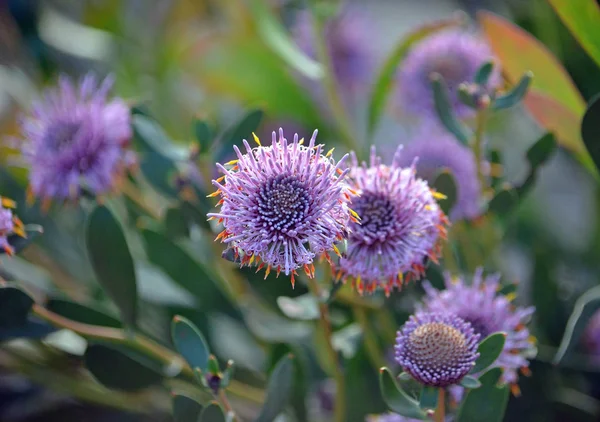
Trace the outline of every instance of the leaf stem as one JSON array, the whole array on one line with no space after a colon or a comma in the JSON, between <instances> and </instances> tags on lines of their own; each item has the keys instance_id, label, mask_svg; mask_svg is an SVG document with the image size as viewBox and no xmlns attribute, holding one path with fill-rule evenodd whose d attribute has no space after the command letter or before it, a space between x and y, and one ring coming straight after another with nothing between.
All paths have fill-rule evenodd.
<instances>
[{"instance_id":1,"label":"leaf stem","mask_svg":"<svg viewBox=\"0 0 600 422\"><path fill-rule=\"evenodd\" d=\"M445 389L443 388L439 388L438 391L438 404L436 410L434 414L434 421L437 422L444 422L445 420Z\"/></svg>"},{"instance_id":2,"label":"leaf stem","mask_svg":"<svg viewBox=\"0 0 600 422\"><path fill-rule=\"evenodd\" d=\"M231 405L226 395L226 394L225 390L221 389L220 388L218 395L219 398L227 414L233 415L233 420L238 421L239 421L239 419L236 414Z\"/></svg>"},{"instance_id":3,"label":"leaf stem","mask_svg":"<svg viewBox=\"0 0 600 422\"><path fill-rule=\"evenodd\" d=\"M332 330L330 320L329 311L326 303L321 300L322 299L320 286L314 278L308 278L308 284L309 290L319 303L320 318L319 323L320 327L323 331L326 342L327 350L334 365L334 378L336 385L336 395L334 413L334 422L346 422L346 400L345 396L346 391L345 378L338 355L333 347L332 340Z\"/></svg>"},{"instance_id":4,"label":"leaf stem","mask_svg":"<svg viewBox=\"0 0 600 422\"><path fill-rule=\"evenodd\" d=\"M141 192L137 186L132 183L125 177L120 186L122 193L138 206L146 213L153 218L157 220L161 220L161 215L159 211L155 208L147 203Z\"/></svg>"},{"instance_id":5,"label":"leaf stem","mask_svg":"<svg viewBox=\"0 0 600 422\"><path fill-rule=\"evenodd\" d=\"M357 306L353 306L352 309L354 315L362 330L366 351L371 362L375 368L380 368L386 365L386 363L381 352L372 328L369 325L368 316L366 311L364 308Z\"/></svg>"},{"instance_id":6,"label":"leaf stem","mask_svg":"<svg viewBox=\"0 0 600 422\"><path fill-rule=\"evenodd\" d=\"M476 124L473 143L473 149L478 181L480 185L480 190L483 196L486 192L487 188L486 183L486 179L483 170L484 151L483 150L483 139L485 128L487 121L490 102L489 97L484 97L482 100L476 116Z\"/></svg>"}]
</instances>

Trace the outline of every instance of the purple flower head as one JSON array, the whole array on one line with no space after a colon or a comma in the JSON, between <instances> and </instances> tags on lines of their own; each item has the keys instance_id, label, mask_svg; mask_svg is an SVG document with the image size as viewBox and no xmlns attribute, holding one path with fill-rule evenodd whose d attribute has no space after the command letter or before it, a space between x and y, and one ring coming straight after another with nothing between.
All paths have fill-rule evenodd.
<instances>
[{"instance_id":1,"label":"purple flower head","mask_svg":"<svg viewBox=\"0 0 600 422\"><path fill-rule=\"evenodd\" d=\"M426 313L418 313L409 319L398 333L395 346L396 360L404 370L420 383L428 386L445 387L458 383L469 373L478 357L477 348L479 344L480 335L475 333L470 323L452 314Z\"/></svg>"},{"instance_id":2,"label":"purple flower head","mask_svg":"<svg viewBox=\"0 0 600 422\"><path fill-rule=\"evenodd\" d=\"M332 64L334 74L341 85L346 89L355 89L368 83L373 64L372 49L369 34L371 29L363 9L356 6L346 8L337 16L327 22L324 29L324 34ZM313 19L311 13L306 10L298 14L294 32L295 39L302 50L311 57L316 58L316 51L313 27Z\"/></svg>"},{"instance_id":3,"label":"purple flower head","mask_svg":"<svg viewBox=\"0 0 600 422\"><path fill-rule=\"evenodd\" d=\"M295 134L293 142L288 142L280 128L279 139L274 131L271 146L261 146L257 137L258 148L251 148L247 141L243 141L246 150L244 154L234 145L238 160L224 165L216 164L225 175L212 183L219 189L214 193L221 196L221 211L208 215L222 220L225 230L217 237L231 247L236 257L241 257L241 265L267 266L266 275L272 269L292 276L293 285L295 271L302 267L310 277L314 272L313 259L323 255L329 260L328 251L337 250L335 243L346 237L349 221L354 218L348 206L351 191L345 180L348 170L342 171L342 160L336 164L329 154L322 155L322 145L315 145L317 131L314 132L307 146Z\"/></svg>"},{"instance_id":4,"label":"purple flower head","mask_svg":"<svg viewBox=\"0 0 600 422\"><path fill-rule=\"evenodd\" d=\"M447 219L439 207L427 182L415 176L415 166L401 167L398 164L401 148L398 149L391 166L383 165L372 147L369 167L364 162L359 167L355 154L350 174L352 186L360 196L353 200L353 208L360 218L360 222L351 223L345 256L340 259L338 277L352 278L359 293L366 291L370 293L379 287L383 288L387 295L395 287L400 288L404 281L404 273L407 273L407 282L411 277L419 278L424 271L423 262L428 258L436 259L439 249L438 239L445 237Z\"/></svg>"},{"instance_id":5,"label":"purple flower head","mask_svg":"<svg viewBox=\"0 0 600 422\"><path fill-rule=\"evenodd\" d=\"M112 86L112 79L108 78L98 85L96 79L88 74L77 86L65 76L61 77L57 88L49 90L43 98L33 104L30 114L22 119L21 125L23 140L21 146L22 156L29 171L30 193L47 201L54 199L61 200L78 198L83 188L96 195L105 194L113 188L123 174L126 166L131 160L131 153L125 149L132 135L129 108L123 100L118 98L109 100L108 94Z\"/></svg>"},{"instance_id":6,"label":"purple flower head","mask_svg":"<svg viewBox=\"0 0 600 422\"><path fill-rule=\"evenodd\" d=\"M500 276L496 275L483 277L481 268L475 271L472 284L466 284L462 278L451 278L447 273L445 279L446 289L440 291L434 288L427 282L423 283L426 293L423 304L418 311L429 312L438 312L456 315L471 324L476 333L480 335L482 339L495 332L506 332L506 339L504 349L494 365L503 368L503 382L514 384L518 381L517 370L521 369L523 373L528 373L529 358L535 357L535 340L530 334L526 326L535 310L533 307L524 308L514 306L511 302L510 298L498 293Z\"/></svg>"},{"instance_id":7,"label":"purple flower head","mask_svg":"<svg viewBox=\"0 0 600 422\"><path fill-rule=\"evenodd\" d=\"M403 62L399 74L399 101L406 112L426 117L436 116L432 94L430 78L433 73L438 73L443 77L450 92L450 99L456 114L460 117L469 117L474 111L459 101L457 91L460 84L466 82L472 82L478 69L485 63L493 59L493 55L488 45L480 38L470 32L451 30L435 34L423 40L413 47ZM499 87L501 82L500 72L496 64L486 87L491 91Z\"/></svg>"},{"instance_id":8,"label":"purple flower head","mask_svg":"<svg viewBox=\"0 0 600 422\"><path fill-rule=\"evenodd\" d=\"M593 356L596 362L600 362L600 311L596 311L590 319L585 329L582 339L585 350Z\"/></svg>"},{"instance_id":9,"label":"purple flower head","mask_svg":"<svg viewBox=\"0 0 600 422\"><path fill-rule=\"evenodd\" d=\"M420 422L420 420L406 417L393 413L385 413L387 414L371 415L367 416L366 422ZM445 418L445 422L451 422L453 419L452 415L447 415Z\"/></svg>"},{"instance_id":10,"label":"purple flower head","mask_svg":"<svg viewBox=\"0 0 600 422\"><path fill-rule=\"evenodd\" d=\"M419 157L416 166L418 176L432 183L440 171L447 170L451 172L457 187L457 200L450 214L451 220L472 219L480 215L481 211L481 191L473 152L459 143L451 134L439 128L433 126L426 129L421 129L411 142L404 149L400 161L400 165L409 165L415 157Z\"/></svg>"},{"instance_id":11,"label":"purple flower head","mask_svg":"<svg viewBox=\"0 0 600 422\"><path fill-rule=\"evenodd\" d=\"M23 224L18 217L14 216L12 210L16 206L15 202L7 198L0 197L0 247L6 254L11 255L14 253L13 247L9 244L8 237L15 234L22 237L26 237L26 236Z\"/></svg>"}]
</instances>

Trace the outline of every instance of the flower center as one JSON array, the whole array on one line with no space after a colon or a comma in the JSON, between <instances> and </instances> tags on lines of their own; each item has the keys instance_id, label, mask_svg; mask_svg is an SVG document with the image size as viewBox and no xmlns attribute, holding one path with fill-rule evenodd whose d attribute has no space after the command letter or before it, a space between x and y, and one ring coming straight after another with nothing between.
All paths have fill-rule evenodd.
<instances>
[{"instance_id":1,"label":"flower center","mask_svg":"<svg viewBox=\"0 0 600 422\"><path fill-rule=\"evenodd\" d=\"M427 368L434 370L441 370L449 367L453 367L460 362L462 357L466 356L469 352L467 342L464 335L460 331L453 327L443 323L435 322L422 325L417 328L410 334L408 345L410 353L418 367Z\"/></svg>"},{"instance_id":2,"label":"flower center","mask_svg":"<svg viewBox=\"0 0 600 422\"><path fill-rule=\"evenodd\" d=\"M378 241L383 243L389 235L394 231L395 217L395 207L388 197L381 193L367 192L362 192L362 195L354 201L354 209L361 219L360 225L356 225L352 236L361 240L368 245L370 245Z\"/></svg>"},{"instance_id":3,"label":"flower center","mask_svg":"<svg viewBox=\"0 0 600 422\"><path fill-rule=\"evenodd\" d=\"M263 227L269 228L270 230L284 234L294 235L300 223L304 220L309 208L309 195L304 185L296 176L290 175L279 175L267 181L259 188L258 203L258 209L259 219Z\"/></svg>"},{"instance_id":4,"label":"flower center","mask_svg":"<svg viewBox=\"0 0 600 422\"><path fill-rule=\"evenodd\" d=\"M62 148L71 144L75 135L79 130L82 124L75 122L60 122L52 125L48 130L46 136L46 145L54 150L59 150Z\"/></svg>"}]
</instances>

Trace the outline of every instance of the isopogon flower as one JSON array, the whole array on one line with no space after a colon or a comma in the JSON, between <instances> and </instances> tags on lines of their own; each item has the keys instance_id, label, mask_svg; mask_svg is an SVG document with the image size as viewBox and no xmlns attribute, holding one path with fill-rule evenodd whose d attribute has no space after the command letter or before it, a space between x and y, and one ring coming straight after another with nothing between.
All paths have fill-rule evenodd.
<instances>
[{"instance_id":1,"label":"isopogon flower","mask_svg":"<svg viewBox=\"0 0 600 422\"><path fill-rule=\"evenodd\" d=\"M121 98L109 99L108 95L114 81L109 77L99 84L94 76L86 75L78 85L64 76L59 79L58 87L48 90L43 98L33 104L29 115L25 116L21 122L22 140L20 146L22 157L29 170L29 189L31 194L44 200L46 205L52 199L61 201L78 198L83 189L95 195L102 195L114 188L126 167L131 161L131 153L126 150L132 134L129 108Z\"/></svg>"},{"instance_id":2,"label":"isopogon flower","mask_svg":"<svg viewBox=\"0 0 600 422\"><path fill-rule=\"evenodd\" d=\"M446 231L447 219L435 200L437 194L431 190L426 181L415 177L416 166L402 167L398 165L401 148L397 151L391 165L384 165L372 147L369 167L364 163L359 166L355 154L350 174L351 185L358 192L359 197L353 200L353 208L360 217L360 222L351 222L345 255L340 260L337 278L351 278L360 294L364 291L372 292L379 287L383 288L388 295L394 287L400 288L404 281L420 277L424 271L424 263L428 257L435 260L439 252L439 239L445 237Z\"/></svg>"},{"instance_id":3,"label":"isopogon flower","mask_svg":"<svg viewBox=\"0 0 600 422\"><path fill-rule=\"evenodd\" d=\"M400 366L416 380L425 386L445 387L459 383L470 371L479 355L477 348L479 344L480 335L475 333L470 323L453 314L425 313L418 313L409 319L398 333L395 348L395 357Z\"/></svg>"},{"instance_id":4,"label":"isopogon flower","mask_svg":"<svg viewBox=\"0 0 600 422\"><path fill-rule=\"evenodd\" d=\"M9 255L13 255L14 251L13 247L9 244L9 237L12 235L16 235L22 237L26 237L24 226L20 219L14 215L12 210L16 206L15 202L7 198L0 197L0 248Z\"/></svg>"},{"instance_id":5,"label":"isopogon flower","mask_svg":"<svg viewBox=\"0 0 600 422\"><path fill-rule=\"evenodd\" d=\"M440 74L448 85L451 103L456 114L460 117L469 117L474 111L459 101L457 92L460 84L466 82L472 82L478 69L485 63L493 59L493 55L487 43L477 36L469 32L454 30L448 30L433 35L416 44L410 51L403 62L399 72L399 96L400 104L406 112L424 117L436 116L431 87L431 75L435 73ZM485 88L492 90L500 87L501 81L500 72L496 64Z\"/></svg>"},{"instance_id":6,"label":"isopogon flower","mask_svg":"<svg viewBox=\"0 0 600 422\"><path fill-rule=\"evenodd\" d=\"M255 140L259 146L253 149L244 139L245 153L233 146L238 159L225 165L216 164L225 176L212 182L218 189L213 195L220 195L220 212L207 214L223 223L224 229L217 238L228 244L236 256L240 258L242 266L256 264L261 268L266 266L266 275L273 269L291 276L293 286L295 270L302 267L310 277L314 272L313 259L323 255L329 260L329 251L337 251L335 243L346 237L350 220L354 218L349 207L351 190L345 180L348 170L342 170L343 157L336 165L330 153L322 155L322 145L315 145L317 133L316 129L307 146L295 135L292 142L288 142L280 128L279 137L273 132L271 146L262 146L255 135Z\"/></svg>"},{"instance_id":7,"label":"isopogon flower","mask_svg":"<svg viewBox=\"0 0 600 422\"><path fill-rule=\"evenodd\" d=\"M462 145L449 133L438 128L429 126L419 131L411 142L406 145L400 158L400 165L409 165L415 157L418 157L417 167L417 176L433 183L439 172L445 170L450 171L455 181L457 189L457 201L449 214L450 220L472 219L480 215L482 209L481 204L481 190L477 175L476 163L473 152L468 148Z\"/></svg>"},{"instance_id":8,"label":"isopogon flower","mask_svg":"<svg viewBox=\"0 0 600 422\"><path fill-rule=\"evenodd\" d=\"M535 356L536 351L534 338L530 335L527 324L535 310L535 307L517 307L511 303L511 299L499 293L500 285L500 274L483 277L483 271L480 267L475 273L471 284L467 284L462 277L453 278L446 274L445 279L446 290L437 290L427 282L423 283L426 293L423 303L419 310L426 312L438 312L456 315L471 324L476 333L480 335L482 339L495 332L506 332L506 339L504 348L494 365L503 368L503 382L513 384L513 392L517 388L518 370L525 374L529 373L529 359Z\"/></svg>"}]
</instances>

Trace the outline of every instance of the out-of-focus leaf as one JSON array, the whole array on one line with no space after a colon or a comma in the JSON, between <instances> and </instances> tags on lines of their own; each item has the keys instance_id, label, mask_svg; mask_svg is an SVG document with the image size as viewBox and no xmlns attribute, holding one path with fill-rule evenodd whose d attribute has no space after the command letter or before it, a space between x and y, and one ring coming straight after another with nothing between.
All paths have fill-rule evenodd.
<instances>
[{"instance_id":1,"label":"out-of-focus leaf","mask_svg":"<svg viewBox=\"0 0 600 422\"><path fill-rule=\"evenodd\" d=\"M597 168L600 169L600 95L596 95L590 102L582 120L581 129L581 135L588 151Z\"/></svg>"},{"instance_id":2,"label":"out-of-focus leaf","mask_svg":"<svg viewBox=\"0 0 600 422\"><path fill-rule=\"evenodd\" d=\"M212 402L202 410L201 415L198 422L226 422L226 418L222 408L217 402Z\"/></svg>"},{"instance_id":3,"label":"out-of-focus leaf","mask_svg":"<svg viewBox=\"0 0 600 422\"><path fill-rule=\"evenodd\" d=\"M10 328L23 326L27 322L27 318L34 303L34 300L26 293L22 290L14 286L9 285L4 287L0 287L0 328Z\"/></svg>"},{"instance_id":4,"label":"out-of-focus leaf","mask_svg":"<svg viewBox=\"0 0 600 422\"><path fill-rule=\"evenodd\" d=\"M351 359L356 353L360 345L363 333L359 323L353 323L333 333L331 340L333 348L341 354L346 359Z\"/></svg>"},{"instance_id":5,"label":"out-of-focus leaf","mask_svg":"<svg viewBox=\"0 0 600 422\"><path fill-rule=\"evenodd\" d=\"M455 115L453 108L450 102L447 85L440 74L433 74L431 78L431 84L433 92L434 101L436 112L442 124L449 132L453 134L455 138L465 146L469 146L469 135L464 124L459 121Z\"/></svg>"},{"instance_id":6,"label":"out-of-focus leaf","mask_svg":"<svg viewBox=\"0 0 600 422\"><path fill-rule=\"evenodd\" d=\"M600 6L597 0L579 0L576 4L569 0L548 0L565 25L569 28L572 33L591 57L600 66L600 33L597 28L600 28Z\"/></svg>"},{"instance_id":7,"label":"out-of-focus leaf","mask_svg":"<svg viewBox=\"0 0 600 422\"><path fill-rule=\"evenodd\" d=\"M305 54L290 37L289 33L272 13L267 3L263 0L251 0L250 4L251 10L254 16L258 32L263 41L283 60L289 65L310 79L320 79L324 73L322 65Z\"/></svg>"},{"instance_id":8,"label":"out-of-focus leaf","mask_svg":"<svg viewBox=\"0 0 600 422\"><path fill-rule=\"evenodd\" d=\"M200 368L204 373L207 370L210 353L207 343L203 335L193 323L184 317L178 316L174 316L171 326L171 335L173 343L177 351L182 355L192 368Z\"/></svg>"},{"instance_id":9,"label":"out-of-focus leaf","mask_svg":"<svg viewBox=\"0 0 600 422\"><path fill-rule=\"evenodd\" d=\"M401 39L397 45L387 58L380 70L375 80L369 101L368 114L368 131L369 135L373 134L384 110L389 96L392 92L393 83L395 78L398 66L413 46L423 39L441 30L460 25L464 20L461 15L450 19L441 20L418 28Z\"/></svg>"},{"instance_id":10,"label":"out-of-focus leaf","mask_svg":"<svg viewBox=\"0 0 600 422\"><path fill-rule=\"evenodd\" d=\"M432 187L438 192L446 196L446 199L440 199L438 203L440 207L446 215L450 215L451 210L456 203L458 194L457 187L453 175L448 171L444 170L437 175L433 183Z\"/></svg>"},{"instance_id":11,"label":"out-of-focus leaf","mask_svg":"<svg viewBox=\"0 0 600 422\"><path fill-rule=\"evenodd\" d=\"M120 224L110 210L104 206L98 206L92 212L87 223L86 241L90 259L98 280L108 295L119 308L124 322L131 326L135 326L137 309L137 290L135 269L132 257Z\"/></svg>"},{"instance_id":12,"label":"out-of-focus leaf","mask_svg":"<svg viewBox=\"0 0 600 422\"><path fill-rule=\"evenodd\" d=\"M55 328L43 321L38 320L30 315L22 325L5 327L0 325L0 343L4 341L20 338L35 339L42 339L56 330Z\"/></svg>"},{"instance_id":13,"label":"out-of-focus leaf","mask_svg":"<svg viewBox=\"0 0 600 422\"><path fill-rule=\"evenodd\" d=\"M122 327L121 323L118 319L91 307L67 300L61 299L50 299L46 305L47 309L55 313L71 320L86 324L118 328Z\"/></svg>"},{"instance_id":14,"label":"out-of-focus leaf","mask_svg":"<svg viewBox=\"0 0 600 422\"><path fill-rule=\"evenodd\" d=\"M459 411L457 419L458 422L478 422L482 421L491 422L500 422L503 420L509 395L509 389L507 385L497 386L503 371L499 368L492 368L478 379L482 384L479 388L469 390Z\"/></svg>"},{"instance_id":15,"label":"out-of-focus leaf","mask_svg":"<svg viewBox=\"0 0 600 422\"><path fill-rule=\"evenodd\" d=\"M7 240L9 244L13 249L14 253L17 254L27 247L30 244L40 235L44 232L42 226L38 225L30 224L25 226L26 237L22 237L15 234L7 236ZM2 248L0 248L0 254L4 254L7 252Z\"/></svg>"},{"instance_id":16,"label":"out-of-focus leaf","mask_svg":"<svg viewBox=\"0 0 600 422\"><path fill-rule=\"evenodd\" d=\"M139 114L132 117L132 124L135 135L144 145L149 150L162 155L170 160L177 161L185 161L189 156L189 150L183 146L175 144L156 121L148 117Z\"/></svg>"},{"instance_id":17,"label":"out-of-focus leaf","mask_svg":"<svg viewBox=\"0 0 600 422\"><path fill-rule=\"evenodd\" d=\"M489 204L489 211L501 216L509 213L518 203L519 198L515 189L513 188L505 188L496 194Z\"/></svg>"},{"instance_id":18,"label":"out-of-focus leaf","mask_svg":"<svg viewBox=\"0 0 600 422\"><path fill-rule=\"evenodd\" d=\"M175 199L179 195L173 183L177 171L177 168L172 160L159 153L152 151L148 151L141 156L140 169L146 180L156 189L161 193Z\"/></svg>"},{"instance_id":19,"label":"out-of-focus leaf","mask_svg":"<svg viewBox=\"0 0 600 422\"><path fill-rule=\"evenodd\" d=\"M476 378L471 376L466 375L460 382L460 385L465 388L472 389L478 388L481 386L481 382Z\"/></svg>"},{"instance_id":20,"label":"out-of-focus leaf","mask_svg":"<svg viewBox=\"0 0 600 422\"><path fill-rule=\"evenodd\" d=\"M293 298L284 296L277 297L277 303L281 311L288 317L293 319L308 320L319 319L319 312L317 300L310 293Z\"/></svg>"},{"instance_id":21,"label":"out-of-focus leaf","mask_svg":"<svg viewBox=\"0 0 600 422\"><path fill-rule=\"evenodd\" d=\"M474 82L479 85L486 85L492 73L494 68L494 64L491 60L485 63L478 69L474 78Z\"/></svg>"},{"instance_id":22,"label":"out-of-focus leaf","mask_svg":"<svg viewBox=\"0 0 600 422\"><path fill-rule=\"evenodd\" d=\"M193 399L183 395L175 395L173 399L172 408L173 406L173 414L174 422L197 422L201 413L202 409L202 405Z\"/></svg>"},{"instance_id":23,"label":"out-of-focus leaf","mask_svg":"<svg viewBox=\"0 0 600 422\"><path fill-rule=\"evenodd\" d=\"M380 380L380 387L384 400L389 408L394 412L406 417L421 420L426 420L426 414L420 407L418 402L407 395L397 383L389 369L384 367L380 369L379 382Z\"/></svg>"},{"instance_id":24,"label":"out-of-focus leaf","mask_svg":"<svg viewBox=\"0 0 600 422\"><path fill-rule=\"evenodd\" d=\"M171 238L188 237L189 235L189 228L185 217L180 209L176 207L170 207L166 212L164 222L166 235Z\"/></svg>"},{"instance_id":25,"label":"out-of-focus leaf","mask_svg":"<svg viewBox=\"0 0 600 422\"><path fill-rule=\"evenodd\" d=\"M149 367L127 355L121 351L104 345L96 344L88 346L84 356L85 365L99 382L109 388L114 389L128 391L134 391L142 389L158 383L162 380L162 375Z\"/></svg>"},{"instance_id":26,"label":"out-of-focus leaf","mask_svg":"<svg viewBox=\"0 0 600 422\"><path fill-rule=\"evenodd\" d=\"M532 72L526 72L519 81L511 90L504 94L499 96L494 100L493 105L493 109L498 110L509 108L514 106L518 104L525 96L527 92L533 76Z\"/></svg>"},{"instance_id":27,"label":"out-of-focus leaf","mask_svg":"<svg viewBox=\"0 0 600 422\"><path fill-rule=\"evenodd\" d=\"M242 144L242 140L245 139L249 141L249 143L254 144L252 133L257 131L265 113L261 109L256 109L248 112L232 127L225 132L221 138L218 146L219 152L216 157L220 159L222 154L233 153L233 144L243 149Z\"/></svg>"},{"instance_id":28,"label":"out-of-focus leaf","mask_svg":"<svg viewBox=\"0 0 600 422\"><path fill-rule=\"evenodd\" d=\"M548 133L544 135L529 148L526 154L527 159L532 169L535 169L546 162L556 150L556 141L552 133Z\"/></svg>"},{"instance_id":29,"label":"out-of-focus leaf","mask_svg":"<svg viewBox=\"0 0 600 422\"><path fill-rule=\"evenodd\" d=\"M486 369L494 363L501 353L504 347L506 339L506 333L498 332L490 335L483 339L479 345L477 351L480 355L470 372L471 373L478 373Z\"/></svg>"},{"instance_id":30,"label":"out-of-focus leaf","mask_svg":"<svg viewBox=\"0 0 600 422\"><path fill-rule=\"evenodd\" d=\"M435 410L437 406L438 402L438 395L439 393L438 388L426 386L424 386L421 391L419 406L424 410Z\"/></svg>"},{"instance_id":31,"label":"out-of-focus leaf","mask_svg":"<svg viewBox=\"0 0 600 422\"><path fill-rule=\"evenodd\" d=\"M198 142L200 147L200 152L203 153L207 151L210 146L210 144L213 140L214 136L213 132L211 128L207 122L196 118L193 122L193 129L195 138Z\"/></svg>"},{"instance_id":32,"label":"out-of-focus leaf","mask_svg":"<svg viewBox=\"0 0 600 422\"><path fill-rule=\"evenodd\" d=\"M573 349L577 344L587 324L596 311L600 309L600 285L590 289L580 297L576 302L572 313L568 320L560 346L554 359L555 364L559 364L563 357Z\"/></svg>"},{"instance_id":33,"label":"out-of-focus leaf","mask_svg":"<svg viewBox=\"0 0 600 422\"><path fill-rule=\"evenodd\" d=\"M258 417L254 422L272 422L285 408L289 402L294 382L294 369L293 356L288 355L280 359L270 375L266 393L266 400Z\"/></svg>"}]
</instances>

